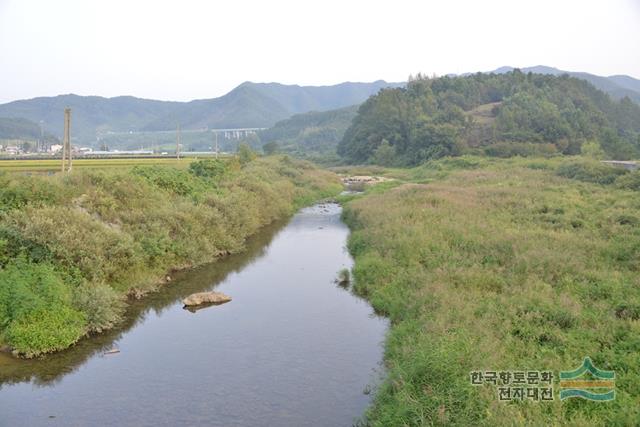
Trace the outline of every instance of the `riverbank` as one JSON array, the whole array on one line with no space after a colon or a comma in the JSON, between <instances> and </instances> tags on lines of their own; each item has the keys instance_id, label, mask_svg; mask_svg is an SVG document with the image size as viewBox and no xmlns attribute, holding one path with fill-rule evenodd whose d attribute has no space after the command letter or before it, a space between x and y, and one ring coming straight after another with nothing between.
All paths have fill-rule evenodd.
<instances>
[{"instance_id":1,"label":"riverbank","mask_svg":"<svg viewBox=\"0 0 640 427\"><path fill-rule=\"evenodd\" d=\"M640 417L638 406L640 375L640 284L637 273L640 266L639 200L637 191L625 190L634 177L630 175L616 185L600 185L583 178L566 179L569 167L563 159L501 160L463 158L439 160L414 169L359 171L350 173L381 173L397 180L371 187L365 195L346 202L344 218L352 230L348 246L355 259L355 291L367 298L376 310L388 316L392 324L384 348L388 375L367 415L367 425L502 425L506 424L577 425L635 425ZM496 385L474 386L470 380L470 371L522 371L526 370L554 372L555 401L541 402L530 399L508 403L499 401ZM599 369L616 371L615 400L603 404L579 399L560 401L557 374L579 367L588 355Z\"/></svg>"},{"instance_id":2,"label":"riverbank","mask_svg":"<svg viewBox=\"0 0 640 427\"><path fill-rule=\"evenodd\" d=\"M243 165L234 160L193 162L189 167L140 166L127 170L101 171L77 171L67 176L30 176L6 174L0 176L0 266L0 337L17 354L30 357L68 347L84 336L110 329L120 321L127 297L140 297L172 279L170 271L203 264L223 255L242 251L245 239L273 220L288 217L301 207L319 199L337 194L343 186L333 173L319 170L309 163L280 156L254 160Z\"/></svg>"},{"instance_id":3,"label":"riverbank","mask_svg":"<svg viewBox=\"0 0 640 427\"><path fill-rule=\"evenodd\" d=\"M334 282L337 272L352 266L352 259L345 249L349 230L340 219L341 207L332 203L320 203L299 210L292 218L270 224L248 239L245 250L204 265L174 274L170 285L128 304L126 319L108 332L81 341L70 348L43 358L19 359L0 354L0 426L93 425L98 418L101 425L144 426L216 425L223 426L351 426L363 415L373 396L365 392L377 378L382 357L382 344L388 325L386 318L376 316L368 303ZM234 301L192 313L183 307L182 300L190 294L212 290L232 296Z\"/></svg>"}]
</instances>

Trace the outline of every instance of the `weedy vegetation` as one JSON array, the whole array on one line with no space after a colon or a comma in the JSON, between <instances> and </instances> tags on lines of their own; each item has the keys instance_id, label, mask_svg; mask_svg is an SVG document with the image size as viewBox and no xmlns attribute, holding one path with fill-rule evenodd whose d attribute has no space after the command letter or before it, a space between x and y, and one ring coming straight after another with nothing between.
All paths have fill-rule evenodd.
<instances>
[{"instance_id":1,"label":"weedy vegetation","mask_svg":"<svg viewBox=\"0 0 640 427\"><path fill-rule=\"evenodd\" d=\"M10 347L16 354L31 357L66 348L84 336L111 328L120 321L127 297L139 297L156 288L168 271L193 266L211 261L219 256L243 250L244 240L263 226L293 213L300 207L320 198L336 195L342 188L335 174L316 169L309 163L280 156L258 159L248 153L241 159L209 160L185 162L183 167L156 164L114 169L78 170L63 176L0 174L0 329L0 343Z\"/></svg>"},{"instance_id":2,"label":"weedy vegetation","mask_svg":"<svg viewBox=\"0 0 640 427\"><path fill-rule=\"evenodd\" d=\"M412 169L384 171L397 181L354 198L346 204L343 216L352 229L348 246L355 259L353 288L392 321L385 348L386 377L364 422L371 426L434 425L637 425L640 418L640 275L640 197L637 174L578 159L496 159L463 157L433 161ZM598 368L616 371L616 400L600 404L579 399L549 402L499 402L496 388L470 385L470 370L548 370L557 372L577 368L585 356L590 356Z\"/></svg>"},{"instance_id":3,"label":"weedy vegetation","mask_svg":"<svg viewBox=\"0 0 640 427\"><path fill-rule=\"evenodd\" d=\"M349 269L345 268L342 268L338 273L336 281L339 284L343 285L347 285L350 283L351 279L351 274Z\"/></svg>"}]
</instances>

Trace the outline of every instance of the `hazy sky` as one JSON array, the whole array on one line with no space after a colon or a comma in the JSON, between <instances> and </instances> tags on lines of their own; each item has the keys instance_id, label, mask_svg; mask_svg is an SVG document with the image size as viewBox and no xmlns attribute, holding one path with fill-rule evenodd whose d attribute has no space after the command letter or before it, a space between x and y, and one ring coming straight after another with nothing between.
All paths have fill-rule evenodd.
<instances>
[{"instance_id":1,"label":"hazy sky","mask_svg":"<svg viewBox=\"0 0 640 427\"><path fill-rule=\"evenodd\" d=\"M126 95L169 100L218 97L245 80L321 86L346 81L404 81L410 73L444 74L494 69L502 65L529 66L542 64L573 71L586 71L601 75L628 74L640 79L640 0L569 0L369 1L329 0L318 1L250 0L217 1L109 0L0 0L0 102L23 98L71 93L108 96Z\"/></svg>"}]
</instances>

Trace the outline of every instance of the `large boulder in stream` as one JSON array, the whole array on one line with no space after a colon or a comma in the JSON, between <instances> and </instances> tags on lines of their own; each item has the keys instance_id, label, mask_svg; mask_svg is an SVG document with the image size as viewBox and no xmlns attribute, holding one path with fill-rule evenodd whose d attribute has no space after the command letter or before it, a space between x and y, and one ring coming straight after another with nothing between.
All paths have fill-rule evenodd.
<instances>
[{"instance_id":1,"label":"large boulder in stream","mask_svg":"<svg viewBox=\"0 0 640 427\"><path fill-rule=\"evenodd\" d=\"M188 307L201 305L206 304L220 304L228 302L232 300L232 298L222 293L213 291L196 293L189 296L183 300L183 304Z\"/></svg>"}]
</instances>

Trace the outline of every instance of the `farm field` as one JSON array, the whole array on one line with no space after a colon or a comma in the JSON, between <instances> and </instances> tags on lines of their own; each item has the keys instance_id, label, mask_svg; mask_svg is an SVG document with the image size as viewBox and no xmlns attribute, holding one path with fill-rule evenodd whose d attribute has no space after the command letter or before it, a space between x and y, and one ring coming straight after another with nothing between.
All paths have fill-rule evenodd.
<instances>
[{"instance_id":1,"label":"farm field","mask_svg":"<svg viewBox=\"0 0 640 427\"><path fill-rule=\"evenodd\" d=\"M178 160L174 157L168 158L111 158L89 159L73 159L73 169L94 169L117 168L128 168L136 166L149 165L163 165L179 167L186 167L194 160L209 156L201 156L197 157L185 157ZM61 159L8 159L6 160L0 160L0 171L11 172L58 172L61 168Z\"/></svg>"}]
</instances>

